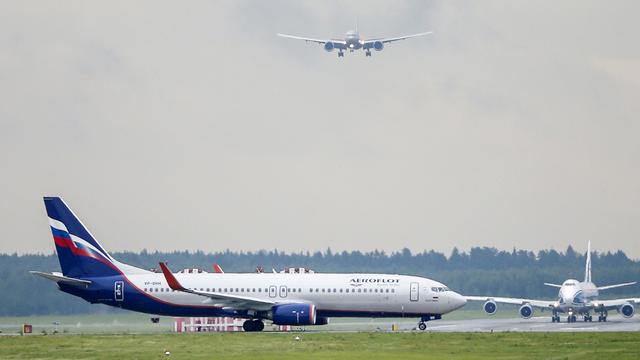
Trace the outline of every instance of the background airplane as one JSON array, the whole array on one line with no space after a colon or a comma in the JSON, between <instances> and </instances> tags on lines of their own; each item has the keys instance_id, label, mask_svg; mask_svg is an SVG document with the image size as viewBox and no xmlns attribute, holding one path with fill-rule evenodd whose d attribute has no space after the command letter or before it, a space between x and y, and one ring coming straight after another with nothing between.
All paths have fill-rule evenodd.
<instances>
[{"instance_id":1,"label":"background airplane","mask_svg":"<svg viewBox=\"0 0 640 360\"><path fill-rule=\"evenodd\" d=\"M325 325L330 317L420 317L419 329L426 330L426 321L440 319L442 315L464 306L466 299L440 283L423 277L388 274L320 274L303 271L298 273L224 273L218 265L213 274L201 271L184 271L173 274L164 263L159 263L163 273L156 273L122 263L111 257L63 201L57 197L46 197L44 201L62 273L30 272L57 283L61 291L80 297L92 303L99 303L145 313L170 316L222 316L248 319L243 324L244 331L262 331L265 319L279 325Z\"/></svg>"},{"instance_id":2,"label":"background airplane","mask_svg":"<svg viewBox=\"0 0 640 360\"><path fill-rule=\"evenodd\" d=\"M592 282L591 273L591 254L589 241L585 269L585 278L583 282L573 279L565 280L562 285L547 283L545 285L559 288L558 298L554 301L482 296L466 296L467 301L484 301L483 310L490 315L497 313L497 303L520 305L519 314L526 319L530 318L533 314L533 308L548 309L552 310L552 322L561 322L558 313L566 313L568 323L577 321L576 314L582 315L584 321L592 321L591 311L599 313L598 322L606 322L608 310L615 309L626 318L632 317L636 311L634 305L640 303L640 298L615 299L611 300L598 300L599 291L637 284L633 282L598 287Z\"/></svg>"},{"instance_id":3,"label":"background airplane","mask_svg":"<svg viewBox=\"0 0 640 360\"><path fill-rule=\"evenodd\" d=\"M318 39L277 33L278 36L288 38L300 40L322 44L327 52L331 52L336 48L338 51L338 57L343 57L345 49L351 52L362 49L365 50L365 56L371 56L371 49L378 51L382 51L386 43L432 34L432 32L426 32L396 37L370 39L366 40L361 38L356 24L356 29L347 32L344 39Z\"/></svg>"}]
</instances>

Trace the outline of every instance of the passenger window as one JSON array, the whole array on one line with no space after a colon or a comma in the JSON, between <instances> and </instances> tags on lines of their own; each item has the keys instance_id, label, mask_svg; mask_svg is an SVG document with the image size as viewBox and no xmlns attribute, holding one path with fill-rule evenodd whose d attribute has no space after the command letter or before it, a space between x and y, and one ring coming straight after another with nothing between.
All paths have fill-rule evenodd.
<instances>
[{"instance_id":1,"label":"passenger window","mask_svg":"<svg viewBox=\"0 0 640 360\"><path fill-rule=\"evenodd\" d=\"M343 291L342 287L340 290L340 293L344 292Z\"/></svg>"},{"instance_id":2,"label":"passenger window","mask_svg":"<svg viewBox=\"0 0 640 360\"><path fill-rule=\"evenodd\" d=\"M384 292L389 293L389 289L385 289L387 290Z\"/></svg>"},{"instance_id":3,"label":"passenger window","mask_svg":"<svg viewBox=\"0 0 640 360\"><path fill-rule=\"evenodd\" d=\"M362 292L361 291L361 289L358 289L358 293Z\"/></svg>"},{"instance_id":4,"label":"passenger window","mask_svg":"<svg viewBox=\"0 0 640 360\"><path fill-rule=\"evenodd\" d=\"M252 292L254 292L255 294L256 290L255 287L254 289L253 287Z\"/></svg>"},{"instance_id":5,"label":"passenger window","mask_svg":"<svg viewBox=\"0 0 640 360\"><path fill-rule=\"evenodd\" d=\"M258 288L258 292L261 292L261 288Z\"/></svg>"},{"instance_id":6,"label":"passenger window","mask_svg":"<svg viewBox=\"0 0 640 360\"><path fill-rule=\"evenodd\" d=\"M325 291L325 289L323 287L322 290L323 294Z\"/></svg>"},{"instance_id":7,"label":"passenger window","mask_svg":"<svg viewBox=\"0 0 640 360\"><path fill-rule=\"evenodd\" d=\"M319 292L319 288L316 288L315 291L318 292Z\"/></svg>"},{"instance_id":8,"label":"passenger window","mask_svg":"<svg viewBox=\"0 0 640 360\"><path fill-rule=\"evenodd\" d=\"M313 293L313 289L311 287L309 290L310 293Z\"/></svg>"},{"instance_id":9,"label":"passenger window","mask_svg":"<svg viewBox=\"0 0 640 360\"><path fill-rule=\"evenodd\" d=\"M302 291L302 289L300 288L298 288L298 292L301 293Z\"/></svg>"},{"instance_id":10,"label":"passenger window","mask_svg":"<svg viewBox=\"0 0 640 360\"><path fill-rule=\"evenodd\" d=\"M391 289L391 292L394 293L395 293L395 289Z\"/></svg>"},{"instance_id":11,"label":"passenger window","mask_svg":"<svg viewBox=\"0 0 640 360\"><path fill-rule=\"evenodd\" d=\"M237 288L235 288L235 292L239 292L239 289Z\"/></svg>"}]
</instances>

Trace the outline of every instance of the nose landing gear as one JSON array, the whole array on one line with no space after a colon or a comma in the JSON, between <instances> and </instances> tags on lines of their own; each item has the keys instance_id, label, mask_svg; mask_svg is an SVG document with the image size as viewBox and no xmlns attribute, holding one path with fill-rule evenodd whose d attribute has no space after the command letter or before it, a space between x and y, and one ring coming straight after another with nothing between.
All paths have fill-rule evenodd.
<instances>
[{"instance_id":1,"label":"nose landing gear","mask_svg":"<svg viewBox=\"0 0 640 360\"><path fill-rule=\"evenodd\" d=\"M344 57L344 52L340 50L338 53L338 57Z\"/></svg>"},{"instance_id":2,"label":"nose landing gear","mask_svg":"<svg viewBox=\"0 0 640 360\"><path fill-rule=\"evenodd\" d=\"M591 316L588 312L587 314L585 314L583 319L585 323L586 322L592 322L592 314Z\"/></svg>"},{"instance_id":3,"label":"nose landing gear","mask_svg":"<svg viewBox=\"0 0 640 360\"><path fill-rule=\"evenodd\" d=\"M368 49L365 53L366 56L369 57L371 56L371 51L369 50Z\"/></svg>"},{"instance_id":4,"label":"nose landing gear","mask_svg":"<svg viewBox=\"0 0 640 360\"><path fill-rule=\"evenodd\" d=\"M560 322L560 316L556 313L554 312L552 316L552 323Z\"/></svg>"}]
</instances>

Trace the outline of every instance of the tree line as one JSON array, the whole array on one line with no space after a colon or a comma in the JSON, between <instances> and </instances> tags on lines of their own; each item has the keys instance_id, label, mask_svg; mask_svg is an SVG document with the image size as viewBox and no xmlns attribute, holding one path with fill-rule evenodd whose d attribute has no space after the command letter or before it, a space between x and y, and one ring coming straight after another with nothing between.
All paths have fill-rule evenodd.
<instances>
[{"instance_id":1,"label":"tree line","mask_svg":"<svg viewBox=\"0 0 640 360\"><path fill-rule=\"evenodd\" d=\"M323 252L286 253L278 250L250 252L223 251L210 253L182 251L168 252L119 252L111 255L119 261L146 269L158 268L158 261L166 261L174 272L186 268L200 268L211 273L213 263L219 263L226 272L254 272L257 266L263 266L265 271L280 270L286 267L307 267L319 272L395 273L425 276L442 282L452 289L466 295L485 295L536 298L553 298L557 293L557 289L544 286L544 282L560 283L568 278L584 279L585 254L577 253L570 245L563 253L552 249L535 252L524 250L501 251L488 247L473 247L468 253L454 249L448 257L442 253L434 251L412 252L407 248L388 254L382 251L361 252L357 251L332 252L330 248ZM91 305L78 298L58 291L54 283L29 274L28 270L51 271L61 271L56 254L0 254L0 316L18 316L48 314L76 314L114 311L103 305ZM623 251L592 254L593 281L598 285L602 285L640 280L640 260L629 259ZM605 292L604 296L640 296L640 286L636 285Z\"/></svg>"}]
</instances>

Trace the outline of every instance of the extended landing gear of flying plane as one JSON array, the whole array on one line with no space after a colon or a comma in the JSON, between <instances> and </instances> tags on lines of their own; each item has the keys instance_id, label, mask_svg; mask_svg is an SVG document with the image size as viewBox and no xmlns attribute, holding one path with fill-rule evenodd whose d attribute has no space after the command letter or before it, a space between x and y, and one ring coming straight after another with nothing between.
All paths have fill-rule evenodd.
<instances>
[{"instance_id":1,"label":"extended landing gear of flying plane","mask_svg":"<svg viewBox=\"0 0 640 360\"><path fill-rule=\"evenodd\" d=\"M243 324L243 330L246 332L258 332L263 330L264 328L264 324L261 320L257 319L248 319L250 320L246 320Z\"/></svg>"}]
</instances>

